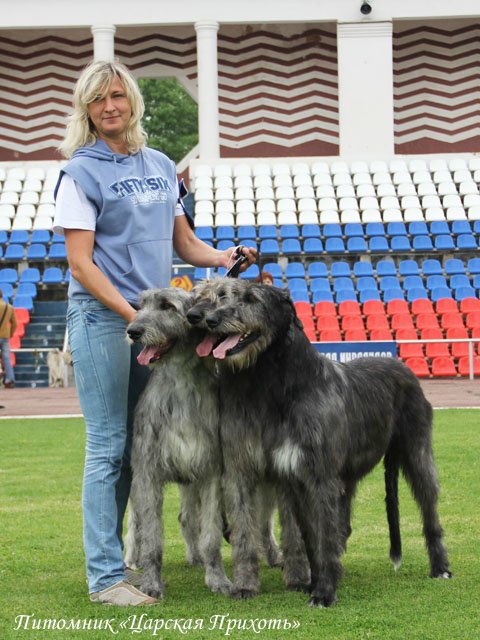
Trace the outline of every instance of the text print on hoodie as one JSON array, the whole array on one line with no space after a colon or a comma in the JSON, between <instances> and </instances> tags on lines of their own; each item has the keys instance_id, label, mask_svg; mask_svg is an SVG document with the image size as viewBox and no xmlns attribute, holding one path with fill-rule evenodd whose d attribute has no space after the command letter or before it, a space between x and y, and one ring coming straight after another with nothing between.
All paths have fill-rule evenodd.
<instances>
[{"instance_id":1,"label":"text print on hoodie","mask_svg":"<svg viewBox=\"0 0 480 640\"><path fill-rule=\"evenodd\" d=\"M93 257L94 262L131 304L137 304L138 294L145 289L169 286L171 276L173 227L179 194L175 165L168 157L156 150L145 148L134 154L128 155L113 153L106 143L99 139L94 145L79 148L62 170L55 190L55 194L65 172L77 182L96 211L96 224ZM73 298L93 297L72 277L69 286L69 296Z\"/></svg>"}]
</instances>

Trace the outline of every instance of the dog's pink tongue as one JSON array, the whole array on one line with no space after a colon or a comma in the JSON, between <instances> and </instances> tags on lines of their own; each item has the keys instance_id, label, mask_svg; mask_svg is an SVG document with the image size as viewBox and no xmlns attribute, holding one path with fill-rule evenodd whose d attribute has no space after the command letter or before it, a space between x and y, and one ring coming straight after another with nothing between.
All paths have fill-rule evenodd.
<instances>
[{"instance_id":1,"label":"dog's pink tongue","mask_svg":"<svg viewBox=\"0 0 480 640\"><path fill-rule=\"evenodd\" d=\"M153 346L149 347L145 347L140 353L137 357L137 360L139 364L143 365L147 365L149 364L151 359L156 355L157 351L157 347Z\"/></svg>"},{"instance_id":2,"label":"dog's pink tongue","mask_svg":"<svg viewBox=\"0 0 480 640\"><path fill-rule=\"evenodd\" d=\"M199 357L204 357L208 356L212 352L213 346L216 340L215 336L211 334L207 334L201 343L197 345L196 352Z\"/></svg>"},{"instance_id":3,"label":"dog's pink tongue","mask_svg":"<svg viewBox=\"0 0 480 640\"><path fill-rule=\"evenodd\" d=\"M218 359L223 359L226 357L227 351L237 345L241 337L241 334L235 334L237 335L232 335L227 338L221 343L217 346L213 352L214 357Z\"/></svg>"}]
</instances>

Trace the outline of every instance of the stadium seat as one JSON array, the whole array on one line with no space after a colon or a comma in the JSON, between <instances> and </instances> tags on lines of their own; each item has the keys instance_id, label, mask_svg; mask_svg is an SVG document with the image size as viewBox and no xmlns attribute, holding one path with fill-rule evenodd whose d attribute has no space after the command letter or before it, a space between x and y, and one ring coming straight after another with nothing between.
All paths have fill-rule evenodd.
<instances>
[{"instance_id":1,"label":"stadium seat","mask_svg":"<svg viewBox=\"0 0 480 640\"><path fill-rule=\"evenodd\" d=\"M277 255L280 253L278 241L275 239L265 239L260 242L260 254L267 255Z\"/></svg>"},{"instance_id":2,"label":"stadium seat","mask_svg":"<svg viewBox=\"0 0 480 640\"><path fill-rule=\"evenodd\" d=\"M342 229L340 224L325 224L323 227L323 235L325 239L328 238L341 238L343 234L342 233Z\"/></svg>"},{"instance_id":3,"label":"stadium seat","mask_svg":"<svg viewBox=\"0 0 480 640\"><path fill-rule=\"evenodd\" d=\"M322 242L320 238L315 238L309 237L304 240L303 245L303 253L313 255L318 255L323 253L324 249Z\"/></svg>"},{"instance_id":4,"label":"stadium seat","mask_svg":"<svg viewBox=\"0 0 480 640\"><path fill-rule=\"evenodd\" d=\"M334 303L330 301L318 301L314 306L314 311L313 309L314 316L327 315L333 316L336 318L337 314L336 307Z\"/></svg>"},{"instance_id":5,"label":"stadium seat","mask_svg":"<svg viewBox=\"0 0 480 640\"><path fill-rule=\"evenodd\" d=\"M355 262L353 266L353 270L354 276L358 277L365 276L374 276L374 272L372 264L370 262L362 261L358 261L360 262Z\"/></svg>"},{"instance_id":6,"label":"stadium seat","mask_svg":"<svg viewBox=\"0 0 480 640\"><path fill-rule=\"evenodd\" d=\"M448 312L458 312L458 305L456 301L452 298L439 298L435 303L435 310L437 314L441 315Z\"/></svg>"},{"instance_id":7,"label":"stadium seat","mask_svg":"<svg viewBox=\"0 0 480 640\"><path fill-rule=\"evenodd\" d=\"M418 337L414 329L399 329L396 333L396 341L407 340L417 340L417 342L401 343L398 345L399 351L399 355L402 359L419 357L423 359L424 355L423 344L418 341Z\"/></svg>"},{"instance_id":8,"label":"stadium seat","mask_svg":"<svg viewBox=\"0 0 480 640\"><path fill-rule=\"evenodd\" d=\"M378 277L387 276L396 276L396 271L395 264L393 261L385 260L380 260L376 266L376 272Z\"/></svg>"},{"instance_id":9,"label":"stadium seat","mask_svg":"<svg viewBox=\"0 0 480 640\"><path fill-rule=\"evenodd\" d=\"M451 342L451 354L455 359L465 356L469 356L469 344L466 342ZM466 328L455 327L446 330L446 340L453 340L458 339L465 340L469 338L468 332Z\"/></svg>"},{"instance_id":10,"label":"stadium seat","mask_svg":"<svg viewBox=\"0 0 480 640\"><path fill-rule=\"evenodd\" d=\"M309 294L307 290L292 290L294 291L290 291L290 295L293 301L296 302L303 301L308 303L310 299ZM245 274L242 274L242 278L243 276Z\"/></svg>"},{"instance_id":11,"label":"stadium seat","mask_svg":"<svg viewBox=\"0 0 480 640\"><path fill-rule=\"evenodd\" d=\"M267 239L277 239L278 235L277 227L274 225L260 225L258 229L258 236L260 240Z\"/></svg>"},{"instance_id":12,"label":"stadium seat","mask_svg":"<svg viewBox=\"0 0 480 640\"><path fill-rule=\"evenodd\" d=\"M422 357L414 357L405 359L405 365L409 367L417 377L421 378L425 378L430 376L429 367L426 359Z\"/></svg>"},{"instance_id":13,"label":"stadium seat","mask_svg":"<svg viewBox=\"0 0 480 640\"><path fill-rule=\"evenodd\" d=\"M412 249L409 238L406 236L393 236L390 241L391 250L394 252L408 252Z\"/></svg>"},{"instance_id":14,"label":"stadium seat","mask_svg":"<svg viewBox=\"0 0 480 640\"><path fill-rule=\"evenodd\" d=\"M431 367L432 375L435 377L452 377L457 375L457 373L453 359L449 357L437 357L432 359Z\"/></svg>"},{"instance_id":15,"label":"stadium seat","mask_svg":"<svg viewBox=\"0 0 480 640\"><path fill-rule=\"evenodd\" d=\"M337 317L329 314L325 315L319 315L315 314L316 316L316 329L320 332L326 330L338 330L340 329Z\"/></svg>"},{"instance_id":16,"label":"stadium seat","mask_svg":"<svg viewBox=\"0 0 480 640\"><path fill-rule=\"evenodd\" d=\"M23 258L25 253L25 247L20 244L8 244L5 250L4 257L4 261L20 262Z\"/></svg>"},{"instance_id":17,"label":"stadium seat","mask_svg":"<svg viewBox=\"0 0 480 640\"><path fill-rule=\"evenodd\" d=\"M446 279L443 275L430 275L432 276L427 276L426 281L426 288L430 290L440 287L444 287L448 288L448 285Z\"/></svg>"},{"instance_id":18,"label":"stadium seat","mask_svg":"<svg viewBox=\"0 0 480 640\"><path fill-rule=\"evenodd\" d=\"M360 315L354 316L348 315L341 318L341 327L342 331L360 330L362 331L365 329L363 319Z\"/></svg>"},{"instance_id":19,"label":"stadium seat","mask_svg":"<svg viewBox=\"0 0 480 640\"><path fill-rule=\"evenodd\" d=\"M31 267L23 270L20 275L19 282L29 282L37 284L41 281L41 278L39 269L35 267Z\"/></svg>"},{"instance_id":20,"label":"stadium seat","mask_svg":"<svg viewBox=\"0 0 480 640\"><path fill-rule=\"evenodd\" d=\"M361 317L361 311L360 304L356 301L350 300L341 302L338 306L338 314L341 316L356 316Z\"/></svg>"},{"instance_id":21,"label":"stadium seat","mask_svg":"<svg viewBox=\"0 0 480 640\"><path fill-rule=\"evenodd\" d=\"M400 260L398 266L398 271L401 276L414 276L419 275L419 268L418 264L415 260L408 259L404 260Z\"/></svg>"},{"instance_id":22,"label":"stadium seat","mask_svg":"<svg viewBox=\"0 0 480 640\"><path fill-rule=\"evenodd\" d=\"M422 262L421 270L423 274L427 276L430 275L442 275L443 273L442 265L438 259L427 259Z\"/></svg>"},{"instance_id":23,"label":"stadium seat","mask_svg":"<svg viewBox=\"0 0 480 640\"><path fill-rule=\"evenodd\" d=\"M407 291L407 301L411 303L416 300L421 299L428 299L428 294L425 288L423 286L421 287L416 287L412 288Z\"/></svg>"},{"instance_id":24,"label":"stadium seat","mask_svg":"<svg viewBox=\"0 0 480 640\"><path fill-rule=\"evenodd\" d=\"M66 249L64 244L57 243L51 245L48 253L48 260L66 260L67 256L66 253Z\"/></svg>"},{"instance_id":25,"label":"stadium seat","mask_svg":"<svg viewBox=\"0 0 480 640\"><path fill-rule=\"evenodd\" d=\"M356 283L356 287L358 291L371 290L378 291L378 285L376 279L372 276L362 276L357 278Z\"/></svg>"},{"instance_id":26,"label":"stadium seat","mask_svg":"<svg viewBox=\"0 0 480 640\"><path fill-rule=\"evenodd\" d=\"M389 288L391 289L386 289L383 293L383 299L385 303L387 303L393 300L404 300L405 298L403 290L400 288Z\"/></svg>"},{"instance_id":27,"label":"stadium seat","mask_svg":"<svg viewBox=\"0 0 480 640\"><path fill-rule=\"evenodd\" d=\"M409 315L410 311L408 303L403 299L402 300L398 299L394 299L389 301L386 307L387 314L391 316L396 315L405 314Z\"/></svg>"},{"instance_id":28,"label":"stadium seat","mask_svg":"<svg viewBox=\"0 0 480 640\"><path fill-rule=\"evenodd\" d=\"M416 317L415 322L417 330L422 330L428 328L439 328L439 324L438 319L436 314L432 311L433 312L425 312L419 313Z\"/></svg>"},{"instance_id":29,"label":"stadium seat","mask_svg":"<svg viewBox=\"0 0 480 640\"><path fill-rule=\"evenodd\" d=\"M291 291L298 290L296 291L302 290L308 292L308 287L305 278L290 278L288 281L288 287L290 291Z\"/></svg>"},{"instance_id":30,"label":"stadium seat","mask_svg":"<svg viewBox=\"0 0 480 640\"><path fill-rule=\"evenodd\" d=\"M312 293L318 291L331 291L331 287L330 282L328 278L314 278L310 280L310 289Z\"/></svg>"},{"instance_id":31,"label":"stadium seat","mask_svg":"<svg viewBox=\"0 0 480 640\"><path fill-rule=\"evenodd\" d=\"M241 279L253 280L257 278L260 274L259 268L257 264L251 264L245 271L240 274Z\"/></svg>"},{"instance_id":32,"label":"stadium seat","mask_svg":"<svg viewBox=\"0 0 480 640\"><path fill-rule=\"evenodd\" d=\"M44 270L41 282L45 285L52 284L52 285L57 284L61 284L63 281L63 277L62 270L58 267L49 267Z\"/></svg>"},{"instance_id":33,"label":"stadium seat","mask_svg":"<svg viewBox=\"0 0 480 640\"><path fill-rule=\"evenodd\" d=\"M331 263L330 272L331 276L335 278L340 277L350 277L351 273L351 270L348 262L342 261L335 261Z\"/></svg>"},{"instance_id":34,"label":"stadium seat","mask_svg":"<svg viewBox=\"0 0 480 640\"><path fill-rule=\"evenodd\" d=\"M393 337L390 329L374 329L369 332L369 339L372 341L392 341Z\"/></svg>"},{"instance_id":35,"label":"stadium seat","mask_svg":"<svg viewBox=\"0 0 480 640\"><path fill-rule=\"evenodd\" d=\"M367 290L360 291L359 294L360 303L364 303L368 301L381 301L381 297L379 292L377 290L369 289L365 289Z\"/></svg>"},{"instance_id":36,"label":"stadium seat","mask_svg":"<svg viewBox=\"0 0 480 640\"><path fill-rule=\"evenodd\" d=\"M280 226L280 239L298 239L300 236L300 234L298 226L294 224L284 224Z\"/></svg>"},{"instance_id":37,"label":"stadium seat","mask_svg":"<svg viewBox=\"0 0 480 640\"><path fill-rule=\"evenodd\" d=\"M376 315L371 315L366 318L366 326L367 330L371 331L377 329L386 329L390 330L389 322L386 315L374 314Z\"/></svg>"},{"instance_id":38,"label":"stadium seat","mask_svg":"<svg viewBox=\"0 0 480 640\"><path fill-rule=\"evenodd\" d=\"M15 292L15 296L29 296L33 299L37 297L37 287L35 283L31 282L20 282Z\"/></svg>"},{"instance_id":39,"label":"stadium seat","mask_svg":"<svg viewBox=\"0 0 480 640\"><path fill-rule=\"evenodd\" d=\"M438 357L443 357L450 358L450 354L449 345L445 342L429 342L425 344L425 353L426 357L432 359Z\"/></svg>"},{"instance_id":40,"label":"stadium seat","mask_svg":"<svg viewBox=\"0 0 480 640\"><path fill-rule=\"evenodd\" d=\"M401 289L400 281L398 279L394 274L389 276L384 276L380 278L379 285L380 290L384 291L388 289Z\"/></svg>"},{"instance_id":41,"label":"stadium seat","mask_svg":"<svg viewBox=\"0 0 480 640\"><path fill-rule=\"evenodd\" d=\"M468 312L465 318L465 326L469 329L473 330L474 329L479 329L480 327L480 312L475 311L475 312Z\"/></svg>"},{"instance_id":42,"label":"stadium seat","mask_svg":"<svg viewBox=\"0 0 480 640\"><path fill-rule=\"evenodd\" d=\"M197 227L195 231L195 235L200 239L204 241L207 240L213 240L214 238L213 228L208 226L204 226L206 227Z\"/></svg>"},{"instance_id":43,"label":"stadium seat","mask_svg":"<svg viewBox=\"0 0 480 640\"><path fill-rule=\"evenodd\" d=\"M370 252L375 253L389 253L390 249L387 238L379 236L375 236L369 239L369 248Z\"/></svg>"},{"instance_id":44,"label":"stadium seat","mask_svg":"<svg viewBox=\"0 0 480 640\"><path fill-rule=\"evenodd\" d=\"M344 242L342 238L334 237L327 237L325 241L325 251L328 253L345 253L345 247Z\"/></svg>"},{"instance_id":45,"label":"stadium seat","mask_svg":"<svg viewBox=\"0 0 480 640\"><path fill-rule=\"evenodd\" d=\"M458 364L458 373L462 376L470 376L470 361L468 356L464 356L459 359ZM473 358L473 376L480 376L480 357L477 356Z\"/></svg>"},{"instance_id":46,"label":"stadium seat","mask_svg":"<svg viewBox=\"0 0 480 640\"><path fill-rule=\"evenodd\" d=\"M338 291L337 290L335 297L337 304L347 300L357 300L357 293L352 289L342 289Z\"/></svg>"},{"instance_id":47,"label":"stadium seat","mask_svg":"<svg viewBox=\"0 0 480 640\"><path fill-rule=\"evenodd\" d=\"M475 297L476 293L474 288L470 286L465 286L467 287L458 287L454 292L454 296L457 301L460 301L466 298L470 298Z\"/></svg>"},{"instance_id":48,"label":"stadium seat","mask_svg":"<svg viewBox=\"0 0 480 640\"><path fill-rule=\"evenodd\" d=\"M476 297L464 297L460 302L460 309L461 313L466 314L472 312L480 312L480 299Z\"/></svg>"},{"instance_id":49,"label":"stadium seat","mask_svg":"<svg viewBox=\"0 0 480 640\"><path fill-rule=\"evenodd\" d=\"M366 253L368 250L367 243L363 237L351 237L347 239L347 251L350 253Z\"/></svg>"},{"instance_id":50,"label":"stadium seat","mask_svg":"<svg viewBox=\"0 0 480 640\"><path fill-rule=\"evenodd\" d=\"M319 341L324 342L341 342L342 340L341 334L340 330L331 329L327 329L319 332Z\"/></svg>"},{"instance_id":51,"label":"stadium seat","mask_svg":"<svg viewBox=\"0 0 480 640\"><path fill-rule=\"evenodd\" d=\"M443 251L451 251L455 250L455 244L452 235L438 235L434 237L434 246L436 250Z\"/></svg>"},{"instance_id":52,"label":"stadium seat","mask_svg":"<svg viewBox=\"0 0 480 640\"><path fill-rule=\"evenodd\" d=\"M326 264L322 262L311 262L308 267L308 275L310 278L321 277L328 277L328 269Z\"/></svg>"},{"instance_id":53,"label":"stadium seat","mask_svg":"<svg viewBox=\"0 0 480 640\"><path fill-rule=\"evenodd\" d=\"M34 307L33 301L32 297L23 295L24 296L16 296L13 301L13 307L16 309L20 308L25 309L29 310L27 311L32 311Z\"/></svg>"},{"instance_id":54,"label":"stadium seat","mask_svg":"<svg viewBox=\"0 0 480 640\"><path fill-rule=\"evenodd\" d=\"M367 335L365 330L359 329L351 329L344 332L344 340L347 342L360 342L367 341Z\"/></svg>"},{"instance_id":55,"label":"stadium seat","mask_svg":"<svg viewBox=\"0 0 480 640\"><path fill-rule=\"evenodd\" d=\"M353 282L349 277L345 276L341 276L333 279L333 289L335 292L344 291L354 291L354 286Z\"/></svg>"},{"instance_id":56,"label":"stadium seat","mask_svg":"<svg viewBox=\"0 0 480 640\"><path fill-rule=\"evenodd\" d=\"M290 262L286 265L285 274L287 279L294 278L304 278L306 274L305 271L305 267L303 263L299 262Z\"/></svg>"},{"instance_id":57,"label":"stadium seat","mask_svg":"<svg viewBox=\"0 0 480 640\"><path fill-rule=\"evenodd\" d=\"M432 302L436 302L440 299L445 298L452 298L452 293L449 287L436 287L431 290L430 298L431 297Z\"/></svg>"},{"instance_id":58,"label":"stadium seat","mask_svg":"<svg viewBox=\"0 0 480 640\"><path fill-rule=\"evenodd\" d=\"M383 303L379 300L368 300L362 303L362 311L364 316L368 317L372 315L385 315L385 307Z\"/></svg>"},{"instance_id":59,"label":"stadium seat","mask_svg":"<svg viewBox=\"0 0 480 640\"><path fill-rule=\"evenodd\" d=\"M467 265L467 269L468 273L473 274L480 274L480 258L470 258L468 261Z\"/></svg>"},{"instance_id":60,"label":"stadium seat","mask_svg":"<svg viewBox=\"0 0 480 640\"><path fill-rule=\"evenodd\" d=\"M304 224L301 228L301 235L304 239L309 238L320 238L320 228L318 224Z\"/></svg>"},{"instance_id":61,"label":"stadium seat","mask_svg":"<svg viewBox=\"0 0 480 640\"><path fill-rule=\"evenodd\" d=\"M387 235L392 236L407 236L407 230L404 222L389 222L387 226Z\"/></svg>"},{"instance_id":62,"label":"stadium seat","mask_svg":"<svg viewBox=\"0 0 480 640\"><path fill-rule=\"evenodd\" d=\"M445 272L447 275L464 274L465 272L465 268L464 264L462 260L457 258L450 258L445 261Z\"/></svg>"},{"instance_id":63,"label":"stadium seat","mask_svg":"<svg viewBox=\"0 0 480 640\"><path fill-rule=\"evenodd\" d=\"M301 249L300 240L293 238L287 238L282 241L282 253L285 255L298 255L301 253Z\"/></svg>"},{"instance_id":64,"label":"stadium seat","mask_svg":"<svg viewBox=\"0 0 480 640\"><path fill-rule=\"evenodd\" d=\"M412 242L412 247L414 251L429 251L433 250L433 246L432 241L430 237L426 235L418 235L413 237Z\"/></svg>"},{"instance_id":65,"label":"stadium seat","mask_svg":"<svg viewBox=\"0 0 480 640\"><path fill-rule=\"evenodd\" d=\"M360 238L364 238L364 232L362 224L358 223L346 223L344 230L345 236L347 239L356 237Z\"/></svg>"},{"instance_id":66,"label":"stadium seat","mask_svg":"<svg viewBox=\"0 0 480 640\"><path fill-rule=\"evenodd\" d=\"M25 245L30 242L30 235L28 231L24 230L13 230L10 235L9 242L11 244L20 244Z\"/></svg>"},{"instance_id":67,"label":"stadium seat","mask_svg":"<svg viewBox=\"0 0 480 640\"><path fill-rule=\"evenodd\" d=\"M456 327L460 328L464 327L463 316L458 312L447 312L441 315L441 326L443 329L456 328Z\"/></svg>"},{"instance_id":68,"label":"stadium seat","mask_svg":"<svg viewBox=\"0 0 480 640\"><path fill-rule=\"evenodd\" d=\"M415 329L414 325L413 320L411 316L404 313L400 314L396 314L391 316L391 326L392 330L403 329Z\"/></svg>"},{"instance_id":69,"label":"stadium seat","mask_svg":"<svg viewBox=\"0 0 480 640\"><path fill-rule=\"evenodd\" d=\"M38 243L36 244L32 244L28 247L26 257L27 261L40 260L44 260L47 255L47 247L43 244Z\"/></svg>"}]
</instances>

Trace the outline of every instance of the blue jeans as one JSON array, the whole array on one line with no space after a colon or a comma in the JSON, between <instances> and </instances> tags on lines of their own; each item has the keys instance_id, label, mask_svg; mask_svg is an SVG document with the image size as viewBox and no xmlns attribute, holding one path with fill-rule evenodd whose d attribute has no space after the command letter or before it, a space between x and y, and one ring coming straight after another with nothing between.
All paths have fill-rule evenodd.
<instances>
[{"instance_id":1,"label":"blue jeans","mask_svg":"<svg viewBox=\"0 0 480 640\"><path fill-rule=\"evenodd\" d=\"M11 361L10 343L9 338L1 338L0 343L2 351L2 359L4 375L4 382L15 382L14 370Z\"/></svg>"},{"instance_id":2,"label":"blue jeans","mask_svg":"<svg viewBox=\"0 0 480 640\"><path fill-rule=\"evenodd\" d=\"M95 299L69 300L67 323L78 396L86 424L86 449L82 497L83 513L83 536L89 589L90 593L102 590L124 579L123 545L122 538L123 520L129 495L131 480L130 457L134 407L148 379L149 369L138 364L136 359L139 349L136 345L130 346L126 340L126 321Z\"/></svg>"}]
</instances>

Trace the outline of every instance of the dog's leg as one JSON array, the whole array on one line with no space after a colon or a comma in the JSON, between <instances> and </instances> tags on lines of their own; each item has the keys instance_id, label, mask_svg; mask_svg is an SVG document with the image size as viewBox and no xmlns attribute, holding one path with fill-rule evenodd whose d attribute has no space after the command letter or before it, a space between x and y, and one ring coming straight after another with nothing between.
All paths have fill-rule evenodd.
<instances>
[{"instance_id":1,"label":"dog's leg","mask_svg":"<svg viewBox=\"0 0 480 640\"><path fill-rule=\"evenodd\" d=\"M256 499L260 536L260 543L267 562L270 567L283 567L283 557L274 535L274 514L276 502L276 492L275 488L271 483L263 482L258 486Z\"/></svg>"},{"instance_id":2,"label":"dog's leg","mask_svg":"<svg viewBox=\"0 0 480 640\"><path fill-rule=\"evenodd\" d=\"M345 481L344 488L340 497L339 506L339 512L340 534L342 538L342 546L344 552L347 546L347 542L352 532L351 523L352 502L355 494L355 490L356 486L354 482Z\"/></svg>"},{"instance_id":3,"label":"dog's leg","mask_svg":"<svg viewBox=\"0 0 480 640\"><path fill-rule=\"evenodd\" d=\"M230 541L232 546L232 557L234 568L234 582L230 595L236 599L244 599L256 596L259 591L259 567L257 546L258 542L257 524L255 514L255 487L251 479L241 475L229 474L224 477L224 492L228 517L231 527Z\"/></svg>"},{"instance_id":4,"label":"dog's leg","mask_svg":"<svg viewBox=\"0 0 480 640\"><path fill-rule=\"evenodd\" d=\"M221 551L221 547L223 536L222 497L219 477L213 477L202 483L199 488L200 498L200 551L205 565L205 582L211 591L229 595L232 585L225 573Z\"/></svg>"},{"instance_id":5,"label":"dog's leg","mask_svg":"<svg viewBox=\"0 0 480 640\"><path fill-rule=\"evenodd\" d=\"M135 570L140 568L140 540L139 523L132 500L130 500L129 504L127 520L127 532L124 541L125 552L124 559L125 565L130 568Z\"/></svg>"},{"instance_id":6,"label":"dog's leg","mask_svg":"<svg viewBox=\"0 0 480 640\"><path fill-rule=\"evenodd\" d=\"M310 584L310 568L304 544L294 511L293 502L293 495L289 487L289 482L280 484L277 491L278 495L279 513L281 528L281 541L284 558L284 562L283 581L287 590L308 592Z\"/></svg>"},{"instance_id":7,"label":"dog's leg","mask_svg":"<svg viewBox=\"0 0 480 640\"><path fill-rule=\"evenodd\" d=\"M180 485L181 501L181 510L179 516L179 520L182 532L186 545L186 560L191 565L203 565L203 560L199 548L199 528L198 524L200 520L200 496L197 483L185 485Z\"/></svg>"}]
</instances>

